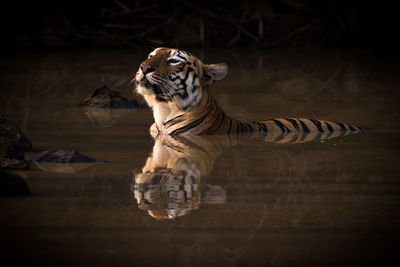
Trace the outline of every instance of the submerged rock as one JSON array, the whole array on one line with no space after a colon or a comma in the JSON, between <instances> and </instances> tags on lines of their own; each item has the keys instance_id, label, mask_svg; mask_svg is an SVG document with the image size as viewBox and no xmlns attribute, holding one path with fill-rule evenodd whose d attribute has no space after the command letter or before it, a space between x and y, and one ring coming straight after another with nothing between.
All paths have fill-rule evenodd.
<instances>
[{"instance_id":1,"label":"submerged rock","mask_svg":"<svg viewBox=\"0 0 400 267\"><path fill-rule=\"evenodd\" d=\"M102 88L97 89L81 103L81 106L91 107L98 108L120 108L125 109L143 107L143 105L139 103L136 99L130 100L124 97L117 91L112 90L106 86L100 87Z\"/></svg>"},{"instance_id":2,"label":"submerged rock","mask_svg":"<svg viewBox=\"0 0 400 267\"><path fill-rule=\"evenodd\" d=\"M92 123L93 125L106 126L110 126L114 124L117 124L121 118L132 112L130 109L118 109L102 108L98 108L82 107L82 110L87 117Z\"/></svg>"},{"instance_id":3,"label":"submerged rock","mask_svg":"<svg viewBox=\"0 0 400 267\"><path fill-rule=\"evenodd\" d=\"M19 129L15 123L9 118L3 115L0 115L0 168L5 168L26 169L30 166L24 159L24 155L22 152L31 150L32 146L31 142L26 137Z\"/></svg>"},{"instance_id":4,"label":"submerged rock","mask_svg":"<svg viewBox=\"0 0 400 267\"><path fill-rule=\"evenodd\" d=\"M39 154L34 160L36 162L59 163L87 163L96 162L96 160L90 157L84 155L75 150L59 150L55 151L44 151Z\"/></svg>"},{"instance_id":5,"label":"submerged rock","mask_svg":"<svg viewBox=\"0 0 400 267\"><path fill-rule=\"evenodd\" d=\"M0 196L24 195L27 195L31 193L31 192L28 186L24 180L19 176L0 170Z\"/></svg>"},{"instance_id":6,"label":"submerged rock","mask_svg":"<svg viewBox=\"0 0 400 267\"><path fill-rule=\"evenodd\" d=\"M95 159L82 154L75 150L58 150L56 151L44 151L39 154L33 161L36 166L42 170L49 172L70 173L74 173L90 166L98 164L107 163L104 161L98 161Z\"/></svg>"}]
</instances>

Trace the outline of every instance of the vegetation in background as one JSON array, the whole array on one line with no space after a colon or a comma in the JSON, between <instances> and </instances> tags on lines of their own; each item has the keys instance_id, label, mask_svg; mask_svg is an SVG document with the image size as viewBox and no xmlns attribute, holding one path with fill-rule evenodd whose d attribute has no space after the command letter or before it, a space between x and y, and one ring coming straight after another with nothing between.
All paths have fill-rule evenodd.
<instances>
[{"instance_id":1,"label":"vegetation in background","mask_svg":"<svg viewBox=\"0 0 400 267\"><path fill-rule=\"evenodd\" d=\"M131 47L156 46L215 47L250 46L258 47L320 45L347 45L351 44L376 45L391 39L389 24L381 18L390 16L383 12L381 6L386 11L391 10L388 6L366 3L362 1L308 0L229 1L225 0L203 1L177 0L146 1L142 0L103 0L92 3L72 0L45 4L35 1L6 8L2 18L3 35L0 37L3 45L18 47L42 47L49 48L72 47Z\"/></svg>"}]
</instances>

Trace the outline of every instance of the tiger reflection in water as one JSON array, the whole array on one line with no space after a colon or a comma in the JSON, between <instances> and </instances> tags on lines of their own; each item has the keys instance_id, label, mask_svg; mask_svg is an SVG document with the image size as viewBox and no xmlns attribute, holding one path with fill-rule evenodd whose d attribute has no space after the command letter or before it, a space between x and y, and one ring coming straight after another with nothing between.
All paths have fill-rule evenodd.
<instances>
[{"instance_id":1,"label":"tiger reflection in water","mask_svg":"<svg viewBox=\"0 0 400 267\"><path fill-rule=\"evenodd\" d=\"M140 209L147 210L150 215L157 219L172 219L176 217L186 215L192 210L198 209L201 204L222 204L226 202L226 193L224 189L219 186L202 183L201 178L208 175L211 170L216 159L223 151L232 145L232 139L228 136L194 136L186 137L178 136L162 135L157 138L153 147L153 151L147 160L145 165L140 173L135 175L133 188L136 200Z\"/></svg>"},{"instance_id":2,"label":"tiger reflection in water","mask_svg":"<svg viewBox=\"0 0 400 267\"><path fill-rule=\"evenodd\" d=\"M157 219L171 219L188 214L192 210L198 209L201 204L222 204L226 202L226 193L224 189L217 185L206 184L201 180L211 172L215 161L222 152L242 141L253 139L260 139L267 143L286 144L301 143L326 140L350 134L348 132L336 133L332 136L316 132L302 133L279 133L273 132L264 135L263 137L246 135L217 135L209 136L191 135L187 136L167 135L158 135L155 140L153 150L141 172L135 175L133 189L136 200L140 209L147 210L150 215Z\"/></svg>"}]
</instances>

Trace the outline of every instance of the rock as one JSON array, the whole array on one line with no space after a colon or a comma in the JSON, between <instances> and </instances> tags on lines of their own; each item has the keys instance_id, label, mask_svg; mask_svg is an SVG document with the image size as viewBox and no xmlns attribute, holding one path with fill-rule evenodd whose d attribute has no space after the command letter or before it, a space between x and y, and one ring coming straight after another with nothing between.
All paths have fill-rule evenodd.
<instances>
[{"instance_id":1,"label":"rock","mask_svg":"<svg viewBox=\"0 0 400 267\"><path fill-rule=\"evenodd\" d=\"M98 164L107 163L104 161L98 161L90 157L81 154L75 150L59 150L57 151L45 151L40 153L33 161L36 166L42 170L49 172L68 173L74 173L90 166Z\"/></svg>"},{"instance_id":2,"label":"rock","mask_svg":"<svg viewBox=\"0 0 400 267\"><path fill-rule=\"evenodd\" d=\"M11 158L1 158L0 156L0 168L9 169L25 169L25 170L29 168L29 165L27 161L19 159Z\"/></svg>"},{"instance_id":3,"label":"rock","mask_svg":"<svg viewBox=\"0 0 400 267\"><path fill-rule=\"evenodd\" d=\"M27 195L31 193L31 192L28 186L24 180L20 177L16 175L0 170L0 196L24 195Z\"/></svg>"},{"instance_id":4,"label":"rock","mask_svg":"<svg viewBox=\"0 0 400 267\"><path fill-rule=\"evenodd\" d=\"M143 107L143 105L139 103L136 99L129 100L121 95L119 92L109 89L106 85L101 88L97 89L81 103L81 106L84 106L98 108L120 108L124 109L135 108Z\"/></svg>"},{"instance_id":5,"label":"rock","mask_svg":"<svg viewBox=\"0 0 400 267\"><path fill-rule=\"evenodd\" d=\"M32 144L19 129L15 123L9 118L3 115L0 115L0 156L11 158L20 158L20 152L26 151L30 151L32 148Z\"/></svg>"},{"instance_id":6,"label":"rock","mask_svg":"<svg viewBox=\"0 0 400 267\"><path fill-rule=\"evenodd\" d=\"M58 150L56 151L44 151L39 154L34 160L36 162L58 163L87 163L96 162L96 160L94 159L79 153L78 151L74 150Z\"/></svg>"},{"instance_id":7,"label":"rock","mask_svg":"<svg viewBox=\"0 0 400 267\"><path fill-rule=\"evenodd\" d=\"M19 169L26 169L30 166L24 159L24 155L22 152L26 151L30 151L32 148L32 144L19 129L15 123L9 118L3 115L0 115L0 168Z\"/></svg>"}]
</instances>

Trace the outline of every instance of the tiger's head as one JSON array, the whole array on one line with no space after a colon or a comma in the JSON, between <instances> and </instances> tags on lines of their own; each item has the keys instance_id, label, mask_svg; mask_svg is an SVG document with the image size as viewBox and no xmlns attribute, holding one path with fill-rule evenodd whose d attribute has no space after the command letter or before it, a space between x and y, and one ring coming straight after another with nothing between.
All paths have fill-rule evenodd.
<instances>
[{"instance_id":1,"label":"tiger's head","mask_svg":"<svg viewBox=\"0 0 400 267\"><path fill-rule=\"evenodd\" d=\"M224 63L214 64L205 64L196 57L185 51L169 48L157 48L149 54L147 59L142 62L136 74L135 79L136 91L144 97L147 102L151 107L158 103L166 102L175 104L178 109L183 110L188 110L198 104L203 97L205 88L217 80L223 79L226 75L229 67Z\"/></svg>"}]
</instances>

